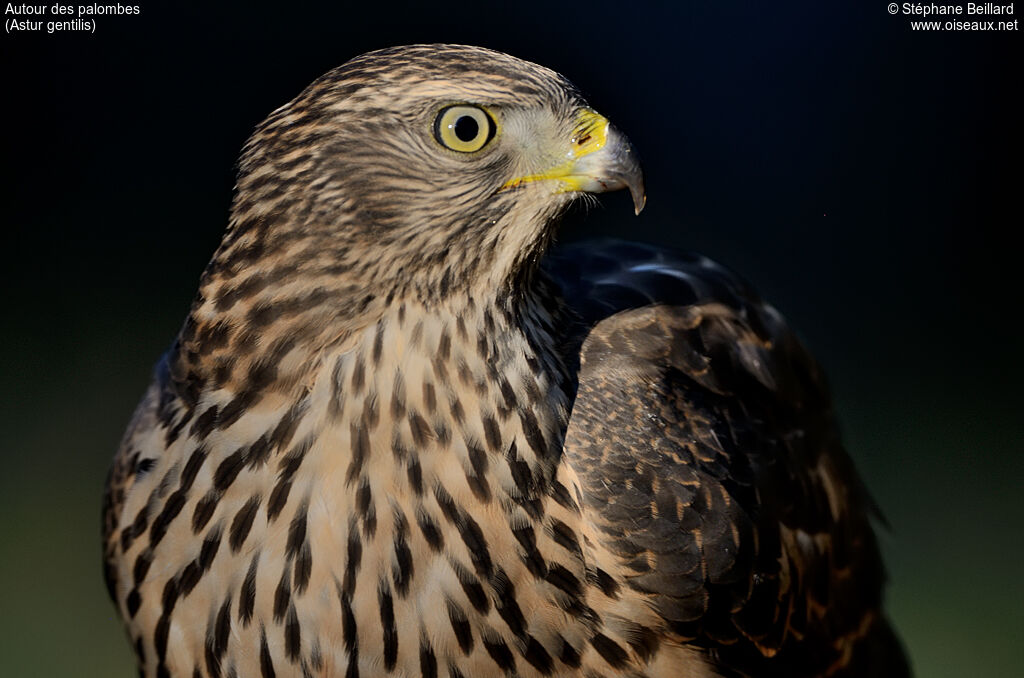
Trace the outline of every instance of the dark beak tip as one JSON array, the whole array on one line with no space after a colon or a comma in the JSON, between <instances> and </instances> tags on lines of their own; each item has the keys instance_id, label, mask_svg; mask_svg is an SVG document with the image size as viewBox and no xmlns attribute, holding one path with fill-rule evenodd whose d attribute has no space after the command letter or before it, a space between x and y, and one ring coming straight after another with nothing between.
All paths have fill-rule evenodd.
<instances>
[{"instance_id":1,"label":"dark beak tip","mask_svg":"<svg viewBox=\"0 0 1024 678\"><path fill-rule=\"evenodd\" d=\"M634 202L635 215L638 217L645 207L646 205L647 197L645 191L639 191L631 190L631 194Z\"/></svg>"}]
</instances>

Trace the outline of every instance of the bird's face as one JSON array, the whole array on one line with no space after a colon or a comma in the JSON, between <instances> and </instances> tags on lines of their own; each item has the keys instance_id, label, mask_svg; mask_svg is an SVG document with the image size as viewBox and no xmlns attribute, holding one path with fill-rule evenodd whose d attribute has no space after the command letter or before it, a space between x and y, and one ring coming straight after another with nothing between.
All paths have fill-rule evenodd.
<instances>
[{"instance_id":1,"label":"bird's face","mask_svg":"<svg viewBox=\"0 0 1024 678\"><path fill-rule=\"evenodd\" d=\"M386 287L391 296L409 294L432 299L456 288L477 285L497 289L508 283L519 269L535 261L550 235L552 220L574 197L628 186L638 213L644 202L643 178L636 155L624 136L587 104L570 82L550 70L499 53L472 47L425 45L384 50L359 57L320 78L293 101L272 114L251 139L242 160L234 216L234 239L262 223L263 237L307 242L304 252L353 284Z\"/></svg>"}]
</instances>

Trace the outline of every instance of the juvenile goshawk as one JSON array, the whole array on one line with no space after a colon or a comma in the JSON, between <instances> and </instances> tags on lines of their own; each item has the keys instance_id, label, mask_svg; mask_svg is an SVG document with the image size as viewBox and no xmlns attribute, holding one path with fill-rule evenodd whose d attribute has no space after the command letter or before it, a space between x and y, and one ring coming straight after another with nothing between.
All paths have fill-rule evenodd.
<instances>
[{"instance_id":1,"label":"juvenile goshawk","mask_svg":"<svg viewBox=\"0 0 1024 678\"><path fill-rule=\"evenodd\" d=\"M628 187L639 211L645 199L640 166L628 141L560 74L481 47L421 45L369 52L326 74L261 124L244 148L228 232L203 275L189 316L130 424L111 471L104 510L105 574L145 676L580 676L900 676L908 670L881 608L883 570L870 521L872 505L840 443L820 371L777 314L731 274L704 258L615 241L548 251L559 213L581 195Z\"/></svg>"}]
</instances>

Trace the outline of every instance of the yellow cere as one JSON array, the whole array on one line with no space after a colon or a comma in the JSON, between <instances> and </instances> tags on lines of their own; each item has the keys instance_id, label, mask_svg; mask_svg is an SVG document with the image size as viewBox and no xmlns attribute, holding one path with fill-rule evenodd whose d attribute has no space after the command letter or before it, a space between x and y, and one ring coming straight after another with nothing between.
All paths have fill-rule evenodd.
<instances>
[{"instance_id":1,"label":"yellow cere","mask_svg":"<svg viewBox=\"0 0 1024 678\"><path fill-rule=\"evenodd\" d=\"M569 192L579 190L585 177L574 176L575 165L579 159L603 148L606 142L609 123L605 117L590 109L581 109L577 117L577 122L570 140L571 145L567 161L540 173L532 174L510 180L502 186L502 190L515 188L525 183L546 180L559 180L563 185L559 192Z\"/></svg>"},{"instance_id":2,"label":"yellow cere","mask_svg":"<svg viewBox=\"0 0 1024 678\"><path fill-rule=\"evenodd\" d=\"M572 137L572 152L576 159L596 151L604 146L607 138L608 120L596 112L589 109L582 109L578 116L577 125Z\"/></svg>"}]
</instances>

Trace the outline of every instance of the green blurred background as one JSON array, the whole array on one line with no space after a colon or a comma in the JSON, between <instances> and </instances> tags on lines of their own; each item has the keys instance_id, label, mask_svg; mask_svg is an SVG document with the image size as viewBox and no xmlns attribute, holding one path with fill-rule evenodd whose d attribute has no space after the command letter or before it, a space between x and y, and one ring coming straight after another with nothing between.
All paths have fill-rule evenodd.
<instances>
[{"instance_id":1,"label":"green blurred background","mask_svg":"<svg viewBox=\"0 0 1024 678\"><path fill-rule=\"evenodd\" d=\"M1020 231L1021 127L1020 33L913 33L905 16L890 16L884 3L681 3L487 4L347 5L143 3L139 17L100 17L93 35L6 34L0 38L4 249L0 434L0 676L131 676L134 661L101 581L98 510L107 464L155 360L175 334L226 220L236 154L252 126L322 72L368 49L409 42L467 42L497 48L558 69L587 91L593 104L629 134L646 162L650 200L642 218L632 218L626 195L608 196L603 209L569 219L564 237L612 234L697 249L750 279L794 324L830 374L849 447L892 526L881 537L891 575L889 607L920 676L1020 676L1024 665L1024 486Z\"/></svg>"}]
</instances>

